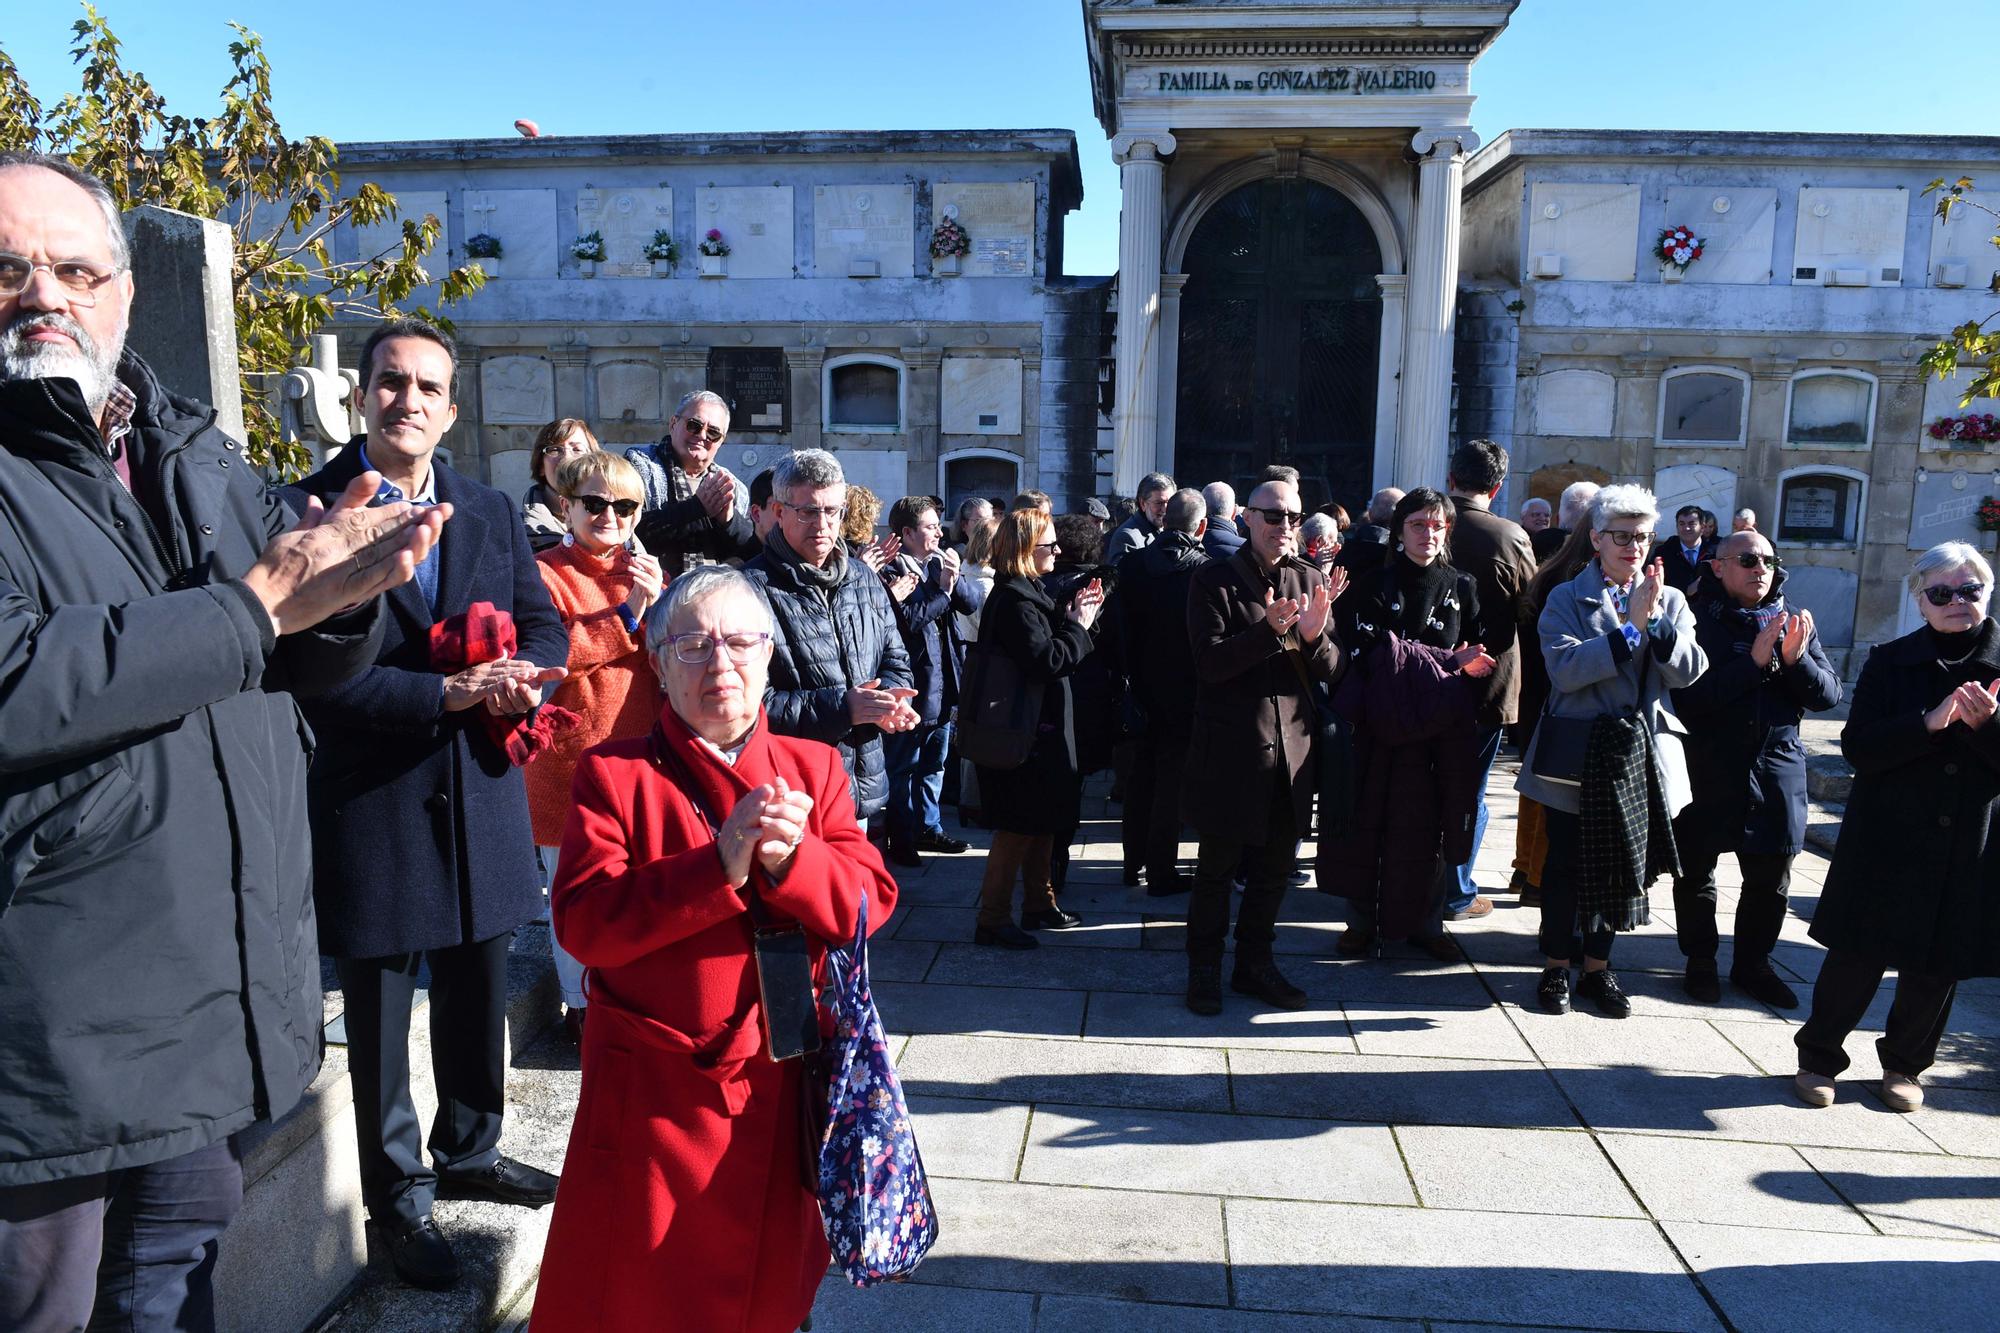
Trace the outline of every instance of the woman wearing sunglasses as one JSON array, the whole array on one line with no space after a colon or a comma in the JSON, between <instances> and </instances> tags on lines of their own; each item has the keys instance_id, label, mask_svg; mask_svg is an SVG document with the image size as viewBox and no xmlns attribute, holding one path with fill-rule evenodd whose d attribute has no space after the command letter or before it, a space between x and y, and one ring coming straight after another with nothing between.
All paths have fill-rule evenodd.
<instances>
[{"instance_id":1,"label":"woman wearing sunglasses","mask_svg":"<svg viewBox=\"0 0 2000 1333\"><path fill-rule=\"evenodd\" d=\"M1809 934L1828 949L1815 984L1810 1015L1795 1037L1799 1052L1796 1094L1810 1106L1828 1106L1835 1100L1835 1079L1850 1063L1842 1045L1873 1001L1886 969L1898 972L1895 994L1877 1050L1882 1069L1881 1098L1893 1111L1912 1112L1924 1103L1919 1077L1934 1061L1959 979L2000 975L2000 731L1993 721L2000 692L2000 629L1987 614L1993 578L1989 563L1972 545L1951 541L1918 557L1907 581L1926 624L1870 652L1855 689L1841 749L1856 773L1838 842Z\"/></svg>"},{"instance_id":2,"label":"woman wearing sunglasses","mask_svg":"<svg viewBox=\"0 0 2000 1333\"><path fill-rule=\"evenodd\" d=\"M635 467L624 457L595 450L564 462L555 477L568 528L560 544L537 554L538 569L569 635L568 675L548 702L575 712L582 720L525 768L533 832L552 882L571 800L571 778L582 751L601 742L645 735L661 709L660 683L644 654L641 619L661 595L665 579L659 560L643 551L634 535L643 502L643 483ZM570 1036L579 1036L586 1004L581 968L551 937Z\"/></svg>"}]
</instances>

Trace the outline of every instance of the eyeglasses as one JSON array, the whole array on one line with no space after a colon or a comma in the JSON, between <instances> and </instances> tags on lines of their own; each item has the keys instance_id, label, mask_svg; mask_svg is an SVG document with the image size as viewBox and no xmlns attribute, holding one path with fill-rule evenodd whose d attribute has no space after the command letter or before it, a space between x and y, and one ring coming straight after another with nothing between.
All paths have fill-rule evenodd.
<instances>
[{"instance_id":1,"label":"eyeglasses","mask_svg":"<svg viewBox=\"0 0 2000 1333\"><path fill-rule=\"evenodd\" d=\"M783 508L802 517L808 525L816 525L823 521L830 521L837 524L844 519L848 511L845 505L830 507L820 506L783 504Z\"/></svg>"},{"instance_id":2,"label":"eyeglasses","mask_svg":"<svg viewBox=\"0 0 2000 1333\"><path fill-rule=\"evenodd\" d=\"M1036 543L1034 549L1039 550L1061 550L1058 541L1052 541L1041 543Z\"/></svg>"},{"instance_id":3,"label":"eyeglasses","mask_svg":"<svg viewBox=\"0 0 2000 1333\"><path fill-rule=\"evenodd\" d=\"M1244 511L1259 515L1264 521L1273 525L1294 528L1300 527L1305 519L1302 511L1292 511L1281 508L1263 508L1246 506Z\"/></svg>"},{"instance_id":4,"label":"eyeglasses","mask_svg":"<svg viewBox=\"0 0 2000 1333\"><path fill-rule=\"evenodd\" d=\"M1781 566L1781 559L1775 554L1767 555L1746 552L1735 555L1734 562L1740 567L1747 570L1761 567L1774 570Z\"/></svg>"},{"instance_id":5,"label":"eyeglasses","mask_svg":"<svg viewBox=\"0 0 2000 1333\"><path fill-rule=\"evenodd\" d=\"M683 418L681 423L691 440L703 440L712 444L719 444L726 436L726 429L692 418Z\"/></svg>"},{"instance_id":6,"label":"eyeglasses","mask_svg":"<svg viewBox=\"0 0 2000 1333\"><path fill-rule=\"evenodd\" d=\"M640 502L629 498L611 499L598 495L579 495L572 498L591 516L600 516L609 508L621 519L628 519L634 516L641 507Z\"/></svg>"},{"instance_id":7,"label":"eyeglasses","mask_svg":"<svg viewBox=\"0 0 2000 1333\"><path fill-rule=\"evenodd\" d=\"M688 665L704 665L711 661L718 647L723 647L730 662L740 665L747 662L760 646L768 642L772 636L767 632L736 632L717 637L700 632L669 636L675 660Z\"/></svg>"},{"instance_id":8,"label":"eyeglasses","mask_svg":"<svg viewBox=\"0 0 2000 1333\"><path fill-rule=\"evenodd\" d=\"M1958 602L1976 605L1985 593L1985 585L1978 582L1971 582L1955 587L1937 585L1922 589L1922 595L1932 606L1942 608Z\"/></svg>"},{"instance_id":9,"label":"eyeglasses","mask_svg":"<svg viewBox=\"0 0 2000 1333\"><path fill-rule=\"evenodd\" d=\"M545 446L542 452L544 457L565 456L580 456L594 451L596 447L587 441L581 440L570 440Z\"/></svg>"},{"instance_id":10,"label":"eyeglasses","mask_svg":"<svg viewBox=\"0 0 2000 1333\"><path fill-rule=\"evenodd\" d=\"M1443 532L1448 528L1449 524L1442 520L1433 520L1411 519L1406 521L1405 526L1412 527L1432 532Z\"/></svg>"},{"instance_id":11,"label":"eyeglasses","mask_svg":"<svg viewBox=\"0 0 2000 1333\"><path fill-rule=\"evenodd\" d=\"M37 270L47 270L66 293L70 304L82 307L95 306L99 289L124 270L119 267L106 268L83 260L65 260L46 263L35 263L20 255L0 251L0 298L12 298L23 294Z\"/></svg>"},{"instance_id":12,"label":"eyeglasses","mask_svg":"<svg viewBox=\"0 0 2000 1333\"><path fill-rule=\"evenodd\" d=\"M1654 534L1647 531L1632 532L1608 529L1600 533L1618 547L1649 546L1654 542Z\"/></svg>"}]
</instances>

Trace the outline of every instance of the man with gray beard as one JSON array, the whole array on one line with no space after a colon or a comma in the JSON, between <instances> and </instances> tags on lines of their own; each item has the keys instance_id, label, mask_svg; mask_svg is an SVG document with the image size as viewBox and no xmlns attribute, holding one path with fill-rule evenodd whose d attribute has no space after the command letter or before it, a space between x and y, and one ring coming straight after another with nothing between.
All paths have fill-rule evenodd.
<instances>
[{"instance_id":1,"label":"man with gray beard","mask_svg":"<svg viewBox=\"0 0 2000 1333\"><path fill-rule=\"evenodd\" d=\"M220 1235L242 1199L234 1133L292 1108L319 1068L321 1011L304 780L310 743L293 699L333 687L372 660L381 625L379 592L409 579L449 517L449 507L369 506L381 481L372 473L296 522L199 403L171 395L124 343L134 288L119 212L102 183L57 158L0 152L0 1016L0 1329L213 1329L210 1281Z\"/></svg>"}]
</instances>

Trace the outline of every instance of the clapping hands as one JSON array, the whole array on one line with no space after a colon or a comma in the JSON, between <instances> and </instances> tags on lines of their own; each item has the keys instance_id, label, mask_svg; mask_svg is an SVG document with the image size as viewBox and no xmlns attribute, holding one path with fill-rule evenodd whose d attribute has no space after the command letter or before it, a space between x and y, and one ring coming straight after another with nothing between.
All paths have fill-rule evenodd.
<instances>
[{"instance_id":1,"label":"clapping hands","mask_svg":"<svg viewBox=\"0 0 2000 1333\"><path fill-rule=\"evenodd\" d=\"M741 797L718 833L717 847L727 881L737 889L747 882L754 862L775 878L781 875L806 833L813 800L809 793L791 788L781 775L772 782L760 785Z\"/></svg>"},{"instance_id":2,"label":"clapping hands","mask_svg":"<svg viewBox=\"0 0 2000 1333\"><path fill-rule=\"evenodd\" d=\"M1925 724L1930 733L1942 732L1955 721L1964 723L1969 729L1978 730L1991 721L2000 702L2000 678L1984 686L1975 681L1963 683L1925 716Z\"/></svg>"}]
</instances>

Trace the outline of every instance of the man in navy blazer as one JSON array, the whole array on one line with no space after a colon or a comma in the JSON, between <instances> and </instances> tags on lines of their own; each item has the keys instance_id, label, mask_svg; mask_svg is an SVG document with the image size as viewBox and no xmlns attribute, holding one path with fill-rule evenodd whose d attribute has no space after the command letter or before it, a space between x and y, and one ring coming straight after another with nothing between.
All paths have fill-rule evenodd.
<instances>
[{"instance_id":1,"label":"man in navy blazer","mask_svg":"<svg viewBox=\"0 0 2000 1333\"><path fill-rule=\"evenodd\" d=\"M567 634L548 597L512 499L434 464L437 444L455 419L456 347L444 333L416 320L391 320L376 328L359 361L367 435L286 493L300 512L311 495L328 500L369 467L385 478L379 499L452 505L446 532L414 578L388 595L385 634L375 662L347 683L302 705L319 741L307 785L322 952L333 956L344 994L364 1204L383 1234L395 1271L412 1284L441 1289L457 1282L459 1264L430 1218L433 1198L471 1197L540 1206L554 1198L555 1177L499 1155L506 1060L506 953L515 929L539 915L540 897L523 778L483 727L483 713L526 714L568 660ZM483 601L514 617L516 657L447 674L430 666L430 626ZM427 961L438 1110L429 1133L430 1166L409 1087L408 1036L414 989Z\"/></svg>"},{"instance_id":2,"label":"man in navy blazer","mask_svg":"<svg viewBox=\"0 0 2000 1333\"><path fill-rule=\"evenodd\" d=\"M1686 594L1714 553L1712 546L1703 541L1702 524L1703 512L1699 506L1686 505L1676 512L1676 539L1664 544L1659 553L1662 560L1667 585Z\"/></svg>"}]
</instances>

